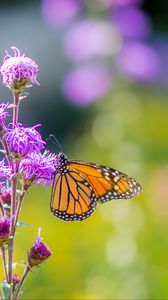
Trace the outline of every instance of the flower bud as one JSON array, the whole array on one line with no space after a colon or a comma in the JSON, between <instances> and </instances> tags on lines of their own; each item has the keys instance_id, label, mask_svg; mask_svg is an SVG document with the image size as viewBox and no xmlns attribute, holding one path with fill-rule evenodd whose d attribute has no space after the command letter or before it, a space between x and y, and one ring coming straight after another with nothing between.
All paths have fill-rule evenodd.
<instances>
[{"instance_id":1,"label":"flower bud","mask_svg":"<svg viewBox=\"0 0 168 300\"><path fill-rule=\"evenodd\" d=\"M4 191L3 190L1 194L0 198L1 196L1 201L4 209L6 213L6 216L9 217L10 215L11 198L11 193L8 192L10 191L5 190Z\"/></svg>"},{"instance_id":2,"label":"flower bud","mask_svg":"<svg viewBox=\"0 0 168 300\"><path fill-rule=\"evenodd\" d=\"M50 256L51 256L51 252L49 248L48 248L46 244L45 244L41 241L42 239L39 235L35 243L28 254L28 261L29 267L37 266L38 265L42 263Z\"/></svg>"},{"instance_id":3,"label":"flower bud","mask_svg":"<svg viewBox=\"0 0 168 300\"><path fill-rule=\"evenodd\" d=\"M2 203L7 205L10 206L11 204L11 194L7 191L2 191L1 197L2 201Z\"/></svg>"},{"instance_id":4,"label":"flower bud","mask_svg":"<svg viewBox=\"0 0 168 300\"><path fill-rule=\"evenodd\" d=\"M16 285L20 283L20 279L18 275L17 274L13 274L12 277L12 281L14 285Z\"/></svg>"},{"instance_id":5,"label":"flower bud","mask_svg":"<svg viewBox=\"0 0 168 300\"><path fill-rule=\"evenodd\" d=\"M4 244L8 242L9 237L10 233L10 219L8 218L3 217L0 221L0 247L4 245Z\"/></svg>"},{"instance_id":6,"label":"flower bud","mask_svg":"<svg viewBox=\"0 0 168 300\"><path fill-rule=\"evenodd\" d=\"M12 283L15 285L19 284L20 282L19 276L17 274L13 274L12 277ZM2 283L7 283L7 279L5 278L3 278Z\"/></svg>"}]
</instances>

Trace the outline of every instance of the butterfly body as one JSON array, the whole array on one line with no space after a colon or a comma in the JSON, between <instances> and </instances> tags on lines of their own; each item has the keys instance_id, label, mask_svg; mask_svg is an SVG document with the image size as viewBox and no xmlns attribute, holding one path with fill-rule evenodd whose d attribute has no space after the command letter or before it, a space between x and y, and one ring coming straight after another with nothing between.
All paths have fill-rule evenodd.
<instances>
[{"instance_id":1,"label":"butterfly body","mask_svg":"<svg viewBox=\"0 0 168 300\"><path fill-rule=\"evenodd\" d=\"M92 163L87 163L79 161L68 161L66 156L61 151L57 157L57 162L55 167L55 171L53 175L53 182L51 202L50 205L52 213L57 217L65 221L81 221L87 218L95 211L97 204L101 204L113 199L129 199L139 194L141 190L141 187L134 179L119 171L111 168Z\"/></svg>"}]
</instances>

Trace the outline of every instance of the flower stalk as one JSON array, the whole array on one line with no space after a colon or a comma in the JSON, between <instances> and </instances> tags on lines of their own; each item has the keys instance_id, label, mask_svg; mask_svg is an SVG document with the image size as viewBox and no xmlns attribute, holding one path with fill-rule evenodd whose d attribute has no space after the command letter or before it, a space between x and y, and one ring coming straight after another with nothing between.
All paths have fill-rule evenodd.
<instances>
[{"instance_id":1,"label":"flower stalk","mask_svg":"<svg viewBox=\"0 0 168 300\"><path fill-rule=\"evenodd\" d=\"M0 141L4 149L4 158L0 163L0 185L1 189L0 200L0 209L1 213L0 226L0 247L2 255L2 259L4 270L5 279L2 287L6 284L6 288L9 293L4 292L4 300L18 300L24 282L31 269L44 262L51 254L50 250L42 241L40 235L33 246L28 253L26 265L20 280L17 274L13 273L15 242L15 235L22 204L29 188L30 189L32 185L37 184L50 185L56 159L55 155L46 150L42 154L41 152L44 148L46 143L42 139L41 135L37 130L39 124L32 127L25 127L18 122L19 118L19 104L24 98L22 95L24 90L32 84L38 84L37 77L39 68L37 64L31 59L21 54L17 48L11 47L14 52L14 56L9 55L7 51L2 64L0 68L0 73L3 79L3 84L10 88L13 94L13 101L12 105L2 103L0 106ZM12 108L12 121L6 125L6 120L10 115L6 110ZM2 294L0 290L0 295Z\"/></svg>"},{"instance_id":2,"label":"flower stalk","mask_svg":"<svg viewBox=\"0 0 168 300\"><path fill-rule=\"evenodd\" d=\"M9 280L7 266L6 258L5 247L3 246L2 245L1 250L2 255L4 270L7 282L9 283Z\"/></svg>"},{"instance_id":3,"label":"flower stalk","mask_svg":"<svg viewBox=\"0 0 168 300\"><path fill-rule=\"evenodd\" d=\"M13 288L12 283L12 273L13 263L14 249L15 229L15 217L16 203L16 199L17 179L17 175L18 169L17 165L19 164L17 162L14 158L13 162L12 167L13 174L11 180L11 187L12 191L11 198L11 208L10 212L11 222L11 233L9 245L8 250L8 269L10 288L10 298L8 299L12 299ZM13 124L16 125L18 121L19 105L19 95L18 93L14 93L14 98L13 117Z\"/></svg>"},{"instance_id":4,"label":"flower stalk","mask_svg":"<svg viewBox=\"0 0 168 300\"><path fill-rule=\"evenodd\" d=\"M31 269L27 264L22 275L22 277L15 293L13 300L17 300L19 296L21 289L26 278Z\"/></svg>"},{"instance_id":5,"label":"flower stalk","mask_svg":"<svg viewBox=\"0 0 168 300\"><path fill-rule=\"evenodd\" d=\"M8 268L9 280L11 287L10 294L10 298L12 295L12 284L11 286L12 281L12 272L13 260L14 250L13 252L14 241L15 235L14 237L15 229L15 219L14 215L15 215L16 203L16 199L17 179L17 174L18 170L17 166L18 164L16 160L14 158L12 167L13 169L13 175L11 181L12 194L11 201L11 208L10 215L12 220L11 221L11 237L8 250ZM19 108L19 92L13 92L13 100L14 98L13 105L13 125L17 125L18 120Z\"/></svg>"},{"instance_id":6,"label":"flower stalk","mask_svg":"<svg viewBox=\"0 0 168 300\"><path fill-rule=\"evenodd\" d=\"M5 213L2 201L1 196L0 198L0 207L2 215L3 217L5 214Z\"/></svg>"},{"instance_id":7,"label":"flower stalk","mask_svg":"<svg viewBox=\"0 0 168 300\"><path fill-rule=\"evenodd\" d=\"M11 186L12 184L12 189L11 206L11 211L10 215L12 219L11 222L11 230L10 228L11 233L9 245L8 250L8 267L9 281L11 285L12 279L12 275L13 257L14 253L13 249L14 241L15 235L14 237L15 227L14 217L15 211L16 199L16 195L17 181L15 177L13 177L12 179Z\"/></svg>"},{"instance_id":8,"label":"flower stalk","mask_svg":"<svg viewBox=\"0 0 168 300\"><path fill-rule=\"evenodd\" d=\"M20 93L16 91L14 91L13 94L14 101L13 106L13 124L16 125L18 121L19 107L19 101Z\"/></svg>"}]
</instances>

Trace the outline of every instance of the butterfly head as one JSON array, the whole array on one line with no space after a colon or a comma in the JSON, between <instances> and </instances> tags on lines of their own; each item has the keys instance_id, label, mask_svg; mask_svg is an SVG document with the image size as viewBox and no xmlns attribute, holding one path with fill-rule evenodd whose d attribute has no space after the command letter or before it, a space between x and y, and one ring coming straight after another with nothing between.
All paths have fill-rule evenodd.
<instances>
[{"instance_id":1,"label":"butterfly head","mask_svg":"<svg viewBox=\"0 0 168 300\"><path fill-rule=\"evenodd\" d=\"M63 174L66 173L66 168L68 161L66 156L63 152L59 152L57 156L56 157L55 169L55 173L59 173Z\"/></svg>"}]
</instances>

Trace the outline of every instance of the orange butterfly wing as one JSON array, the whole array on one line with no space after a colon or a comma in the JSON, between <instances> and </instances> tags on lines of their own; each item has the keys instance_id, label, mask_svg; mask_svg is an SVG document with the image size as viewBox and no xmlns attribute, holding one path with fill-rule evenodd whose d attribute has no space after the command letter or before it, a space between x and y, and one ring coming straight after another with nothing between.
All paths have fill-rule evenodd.
<instances>
[{"instance_id":1,"label":"orange butterfly wing","mask_svg":"<svg viewBox=\"0 0 168 300\"><path fill-rule=\"evenodd\" d=\"M71 167L83 177L89 184L92 188L97 200L97 203L103 203L113 199L128 199L133 197L139 194L142 189L139 183L134 180L134 179L119 171L111 168L96 164L90 163L84 163L80 161L71 161L70 163Z\"/></svg>"},{"instance_id":2,"label":"orange butterfly wing","mask_svg":"<svg viewBox=\"0 0 168 300\"><path fill-rule=\"evenodd\" d=\"M97 203L96 202L96 198L93 191L91 187L82 175L77 172L71 168L70 164L69 164L65 173L66 174L56 173L54 176L53 184L51 201L50 206L52 211L54 215L66 221L80 221L84 219L89 217L94 211L96 207Z\"/></svg>"},{"instance_id":3,"label":"orange butterfly wing","mask_svg":"<svg viewBox=\"0 0 168 300\"><path fill-rule=\"evenodd\" d=\"M95 210L98 203L103 203L113 199L126 199L131 198L137 195L141 192L141 185L132 178L121 172L114 169L103 166L97 164L81 162L82 161L70 161L69 163L63 153L60 153L58 160L58 165L54 175L50 207L54 215L66 221L81 221L89 217Z\"/></svg>"}]
</instances>

